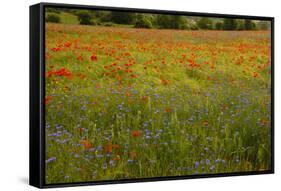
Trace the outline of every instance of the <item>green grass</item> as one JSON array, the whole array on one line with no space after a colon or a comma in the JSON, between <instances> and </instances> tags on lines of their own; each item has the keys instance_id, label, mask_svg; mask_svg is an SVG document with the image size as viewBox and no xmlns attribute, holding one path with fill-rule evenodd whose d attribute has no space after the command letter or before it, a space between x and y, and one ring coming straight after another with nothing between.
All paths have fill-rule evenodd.
<instances>
[{"instance_id":1,"label":"green grass","mask_svg":"<svg viewBox=\"0 0 281 191\"><path fill-rule=\"evenodd\" d=\"M47 24L46 33L46 72L46 94L49 98L46 107L46 183L56 183L154 177L267 170L271 169L270 123L271 119L270 94L270 33L254 31L246 32L218 31L189 31L141 29L53 24ZM96 60L91 60L91 56L97 56Z\"/></svg>"},{"instance_id":2,"label":"green grass","mask_svg":"<svg viewBox=\"0 0 281 191\"><path fill-rule=\"evenodd\" d=\"M46 16L50 15L48 14L53 14L57 15L60 19L60 23L67 24L73 24L71 25L79 24L78 18L77 16L70 13L64 12L60 12L59 14L53 13L46 13Z\"/></svg>"},{"instance_id":3,"label":"green grass","mask_svg":"<svg viewBox=\"0 0 281 191\"><path fill-rule=\"evenodd\" d=\"M46 13L46 15L53 14L57 15L60 19L60 23L65 24L70 24L75 25L79 24L79 21L77 16L71 13L64 12L60 12L60 14L52 13ZM101 23L101 25L106 26L106 25L110 25L110 27L127 28L132 28L135 26L133 25L118 24L109 22L103 22L105 23Z\"/></svg>"},{"instance_id":4,"label":"green grass","mask_svg":"<svg viewBox=\"0 0 281 191\"><path fill-rule=\"evenodd\" d=\"M74 15L69 13L63 12L60 13L61 22L67 24L79 24L79 22L77 16Z\"/></svg>"}]
</instances>

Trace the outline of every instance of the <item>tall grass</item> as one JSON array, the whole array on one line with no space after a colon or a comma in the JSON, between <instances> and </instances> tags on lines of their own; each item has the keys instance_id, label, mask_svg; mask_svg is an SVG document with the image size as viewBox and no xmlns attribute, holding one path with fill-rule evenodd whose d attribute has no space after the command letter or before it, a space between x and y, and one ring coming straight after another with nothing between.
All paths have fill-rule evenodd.
<instances>
[{"instance_id":1,"label":"tall grass","mask_svg":"<svg viewBox=\"0 0 281 191\"><path fill-rule=\"evenodd\" d=\"M146 29L134 29L56 24L47 24L46 29L46 183L55 183L138 178L185 175L269 170L271 166L271 141L270 62L270 33L265 31L234 32L228 31L186 31Z\"/></svg>"}]
</instances>

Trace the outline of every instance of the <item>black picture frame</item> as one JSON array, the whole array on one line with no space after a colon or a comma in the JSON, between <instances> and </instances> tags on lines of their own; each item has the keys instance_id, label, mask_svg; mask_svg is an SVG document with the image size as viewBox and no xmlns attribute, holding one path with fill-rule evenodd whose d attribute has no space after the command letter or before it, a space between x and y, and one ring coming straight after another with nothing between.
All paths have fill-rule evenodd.
<instances>
[{"instance_id":1,"label":"black picture frame","mask_svg":"<svg viewBox=\"0 0 281 191\"><path fill-rule=\"evenodd\" d=\"M219 177L238 176L246 175L269 174L274 173L274 17L253 16L245 15L232 15L228 14L206 13L187 12L179 11L144 9L129 8L96 6L80 5L66 4L44 3L40 3L35 5L30 6L30 86L30 109L30 137L29 141L30 145L29 150L29 184L36 187L41 188L66 187L71 186L99 185L102 184L127 183L140 182L186 179ZM45 43L45 7L60 8L82 9L99 10L122 11L148 13L152 13L182 15L190 16L211 17L228 18L245 19L262 20L271 22L271 169L263 171L239 172L228 173L210 174L164 177L145 178L122 180L112 180L88 182L60 183L58 184L46 184L44 180L45 176L45 133L44 128L45 120L44 115L45 107L43 103L45 94Z\"/></svg>"}]
</instances>

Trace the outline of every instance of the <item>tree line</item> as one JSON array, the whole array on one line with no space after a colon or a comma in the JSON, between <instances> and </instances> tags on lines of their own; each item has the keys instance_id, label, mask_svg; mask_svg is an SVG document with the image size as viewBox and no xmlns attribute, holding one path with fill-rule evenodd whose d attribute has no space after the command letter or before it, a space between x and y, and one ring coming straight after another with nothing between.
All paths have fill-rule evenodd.
<instances>
[{"instance_id":1,"label":"tree line","mask_svg":"<svg viewBox=\"0 0 281 191\"><path fill-rule=\"evenodd\" d=\"M115 11L97 11L83 10L61 9L48 8L46 11L47 12L46 21L51 22L60 23L61 21L60 16L61 12L67 12L71 14L76 15L78 20L79 24L84 25L101 25L105 26L124 25L129 25L136 28L152 28L167 29L171 29L206 30L266 30L270 28L270 22L264 21L256 21L248 19L242 19L222 18L224 19L205 17L197 17L177 15L158 14L140 13L127 12Z\"/></svg>"}]
</instances>

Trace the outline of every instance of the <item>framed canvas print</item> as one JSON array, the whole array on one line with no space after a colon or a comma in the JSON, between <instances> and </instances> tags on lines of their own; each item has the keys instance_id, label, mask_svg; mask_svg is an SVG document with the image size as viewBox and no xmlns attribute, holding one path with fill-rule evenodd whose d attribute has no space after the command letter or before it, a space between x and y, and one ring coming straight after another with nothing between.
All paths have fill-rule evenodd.
<instances>
[{"instance_id":1,"label":"framed canvas print","mask_svg":"<svg viewBox=\"0 0 281 191\"><path fill-rule=\"evenodd\" d=\"M270 17L202 13L77 5L40 3L30 7L30 185L42 188L52 187L180 179L262 174L274 173L274 18Z\"/></svg>"}]
</instances>

